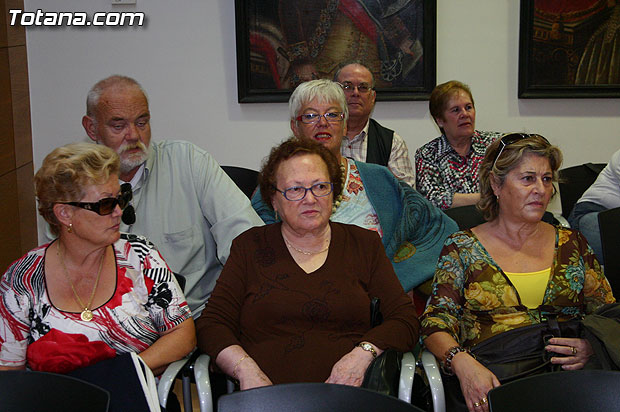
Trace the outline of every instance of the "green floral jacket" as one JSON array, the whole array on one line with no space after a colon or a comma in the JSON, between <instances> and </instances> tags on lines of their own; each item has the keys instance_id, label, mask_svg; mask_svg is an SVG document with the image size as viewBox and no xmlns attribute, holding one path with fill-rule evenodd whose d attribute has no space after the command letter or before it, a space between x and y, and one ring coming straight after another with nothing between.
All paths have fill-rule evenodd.
<instances>
[{"instance_id":1,"label":"green floral jacket","mask_svg":"<svg viewBox=\"0 0 620 412\"><path fill-rule=\"evenodd\" d=\"M444 244L435 274L432 293L421 320L422 327L421 334L422 339L437 331L449 332L461 345L469 347L501 332L538 323L545 313L558 313L558 320L566 320L577 315L589 314L605 303L615 302L610 286L592 250L585 239L579 232L556 226L555 255L551 273L542 305L532 310L523 305L516 289L471 230L459 231L448 237Z\"/></svg>"}]
</instances>

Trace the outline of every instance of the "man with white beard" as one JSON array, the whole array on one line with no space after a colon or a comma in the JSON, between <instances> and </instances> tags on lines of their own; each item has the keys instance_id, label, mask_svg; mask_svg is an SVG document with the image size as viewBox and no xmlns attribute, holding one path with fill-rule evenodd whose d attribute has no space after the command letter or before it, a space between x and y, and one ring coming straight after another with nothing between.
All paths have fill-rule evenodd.
<instances>
[{"instance_id":1,"label":"man with white beard","mask_svg":"<svg viewBox=\"0 0 620 412\"><path fill-rule=\"evenodd\" d=\"M248 199L208 153L189 142L164 140L151 143L150 115L147 97L141 86L132 78L115 75L102 80L93 86L87 97L87 112L81 121L90 139L100 144L104 144L117 152L121 160L120 181L131 183L136 217L133 224L121 223L121 231L143 235L155 244L172 271L183 276L186 280L185 295L194 317L198 317L203 308L228 257L232 240L250 227L264 224L252 208Z\"/></svg>"}]
</instances>

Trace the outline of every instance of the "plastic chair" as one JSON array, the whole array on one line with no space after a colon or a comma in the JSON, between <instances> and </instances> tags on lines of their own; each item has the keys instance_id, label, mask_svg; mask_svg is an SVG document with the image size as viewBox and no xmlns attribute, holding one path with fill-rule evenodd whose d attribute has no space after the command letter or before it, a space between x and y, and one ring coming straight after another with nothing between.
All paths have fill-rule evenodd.
<instances>
[{"instance_id":1,"label":"plastic chair","mask_svg":"<svg viewBox=\"0 0 620 412\"><path fill-rule=\"evenodd\" d=\"M192 412L193 410L191 391L191 383L195 382L198 393L199 403L201 412L213 412L213 407L211 386L208 376L208 368L210 359L208 355L199 353L196 349L183 359L174 362L169 365L161 376L157 387L157 391L160 405L166 406L170 392L172 389L177 378L182 379L183 408L185 412ZM181 274L173 273L182 290L184 290L186 282L185 278Z\"/></svg>"},{"instance_id":2,"label":"plastic chair","mask_svg":"<svg viewBox=\"0 0 620 412\"><path fill-rule=\"evenodd\" d=\"M620 297L620 259L617 255L620 244L620 207L617 208L611 209L605 211L599 212L598 217L599 227L603 253L603 257L605 262L604 269L604 273L611 285L615 297Z\"/></svg>"},{"instance_id":3,"label":"plastic chair","mask_svg":"<svg viewBox=\"0 0 620 412\"><path fill-rule=\"evenodd\" d=\"M55 412L77 411L108 412L110 397L109 392L97 386L73 377L51 373L20 370L21 371L0 371L0 410L4 412L34 412L38 411Z\"/></svg>"},{"instance_id":4,"label":"plastic chair","mask_svg":"<svg viewBox=\"0 0 620 412\"><path fill-rule=\"evenodd\" d=\"M563 217L568 217L572 210L575 204L586 190L593 184L601 170L607 165L604 163L588 163L559 170L559 184L562 212Z\"/></svg>"},{"instance_id":5,"label":"plastic chair","mask_svg":"<svg viewBox=\"0 0 620 412\"><path fill-rule=\"evenodd\" d=\"M220 166L250 200L258 184L258 176L259 172L257 171L241 167L233 166Z\"/></svg>"},{"instance_id":6,"label":"plastic chair","mask_svg":"<svg viewBox=\"0 0 620 412\"><path fill-rule=\"evenodd\" d=\"M429 350L423 350L418 364L422 367L426 375L430 388L433 407L433 412L446 412L445 399L445 394L438 362L434 355Z\"/></svg>"},{"instance_id":7,"label":"plastic chair","mask_svg":"<svg viewBox=\"0 0 620 412\"><path fill-rule=\"evenodd\" d=\"M188 412L192 411L190 387L192 372L197 388L201 412L213 412L213 393L209 371L210 356L203 354L198 355L197 350L194 354L185 359L175 362L169 366L160 379L158 390L161 405L166 405L168 395L176 378L181 377L183 381L183 388L184 410ZM403 353L401 364L401 369L398 382L398 398L410 405L412 397L413 382L415 377L416 359L412 352ZM371 306L371 323L376 326L382 322L382 316L379 309L378 300L373 299ZM230 379L226 379L227 393L232 394L235 389L235 385Z\"/></svg>"},{"instance_id":8,"label":"plastic chair","mask_svg":"<svg viewBox=\"0 0 620 412\"><path fill-rule=\"evenodd\" d=\"M210 380L209 367L210 357L204 353L198 356L178 361L170 365L161 377L158 392L161 404L165 406L167 401L167 397L171 389L175 379L180 376L183 380L183 388L184 410L187 412L192 412L191 397L189 392L185 393L185 387L189 388L192 372L196 384L201 412L213 412L213 392ZM413 383L415 374L416 360L412 352L408 352L403 354L399 379L398 398L407 403L411 403ZM235 387L231 380L227 380L227 388L228 394L233 393ZM189 404L185 401L189 399Z\"/></svg>"},{"instance_id":9,"label":"plastic chair","mask_svg":"<svg viewBox=\"0 0 620 412\"><path fill-rule=\"evenodd\" d=\"M616 371L590 370L579 370L577 371L566 371L537 375L517 380L500 386L491 390L488 397L491 412L520 412L524 411L533 412L562 411L580 412L603 411L620 411L620 372Z\"/></svg>"},{"instance_id":10,"label":"plastic chair","mask_svg":"<svg viewBox=\"0 0 620 412\"><path fill-rule=\"evenodd\" d=\"M205 354L200 354L196 351L188 357L170 364L163 374L161 375L159 384L157 388L159 401L162 406L166 406L169 394L177 378L182 379L183 401L183 408L185 412L193 412L191 392L191 387L192 377L196 385L198 395L200 412L213 412L213 397L209 375L209 367L210 357Z\"/></svg>"},{"instance_id":11,"label":"plastic chair","mask_svg":"<svg viewBox=\"0 0 620 412\"><path fill-rule=\"evenodd\" d=\"M221 397L218 403L218 412L260 412L264 411L293 412L315 411L366 412L384 411L399 412L419 412L423 410L395 398L365 389L342 385L319 383L295 383L270 386L232 393Z\"/></svg>"},{"instance_id":12,"label":"plastic chair","mask_svg":"<svg viewBox=\"0 0 620 412\"><path fill-rule=\"evenodd\" d=\"M463 230L472 228L485 222L485 220L482 215L477 209L474 205L469 205L465 206L457 207L444 210L444 213L455 221L459 227L459 230Z\"/></svg>"}]
</instances>

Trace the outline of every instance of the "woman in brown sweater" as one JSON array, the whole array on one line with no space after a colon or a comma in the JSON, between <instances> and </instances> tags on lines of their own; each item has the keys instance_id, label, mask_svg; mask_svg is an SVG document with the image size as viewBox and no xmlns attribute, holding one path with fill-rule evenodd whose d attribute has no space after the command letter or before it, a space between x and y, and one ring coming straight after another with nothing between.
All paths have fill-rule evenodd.
<instances>
[{"instance_id":1,"label":"woman in brown sweater","mask_svg":"<svg viewBox=\"0 0 620 412\"><path fill-rule=\"evenodd\" d=\"M290 382L325 382L360 386L367 367L377 355L390 347L400 351L410 350L417 342L419 325L412 302L405 294L385 253L379 236L374 232L354 226L330 222L329 217L338 203L333 197L342 191L342 173L336 158L330 151L317 143L290 139L273 149L261 172L260 190L264 199L281 216L282 222L248 230L233 241L231 253L205 310L197 322L199 348L209 354L223 372L239 380L241 389ZM329 127L342 127L343 117L329 109L316 114L321 116L307 120L327 123ZM370 302L373 297L379 297L384 320L381 325L370 328Z\"/></svg>"}]
</instances>

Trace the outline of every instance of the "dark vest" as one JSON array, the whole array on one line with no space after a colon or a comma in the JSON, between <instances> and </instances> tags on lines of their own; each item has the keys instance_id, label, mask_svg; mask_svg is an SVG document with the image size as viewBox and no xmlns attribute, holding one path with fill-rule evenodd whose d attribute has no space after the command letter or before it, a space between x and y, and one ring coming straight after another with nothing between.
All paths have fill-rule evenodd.
<instances>
[{"instance_id":1,"label":"dark vest","mask_svg":"<svg viewBox=\"0 0 620 412\"><path fill-rule=\"evenodd\" d=\"M366 163L372 163L381 165L387 167L391 152L394 131L384 127L371 118L369 120L369 124L367 137L367 152Z\"/></svg>"}]
</instances>

